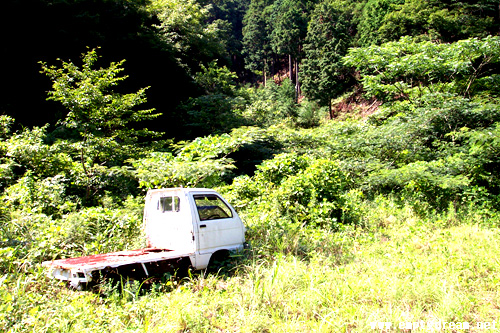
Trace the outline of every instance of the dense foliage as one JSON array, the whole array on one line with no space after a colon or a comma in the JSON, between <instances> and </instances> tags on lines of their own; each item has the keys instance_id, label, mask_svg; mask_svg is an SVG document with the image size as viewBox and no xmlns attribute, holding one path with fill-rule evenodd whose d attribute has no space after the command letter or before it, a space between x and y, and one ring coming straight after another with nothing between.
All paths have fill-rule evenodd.
<instances>
[{"instance_id":1,"label":"dense foliage","mask_svg":"<svg viewBox=\"0 0 500 333\"><path fill-rule=\"evenodd\" d=\"M411 0L233 0L205 1L151 0L137 1L37 0L27 5L17 0L8 0L2 13L4 31L9 31L1 57L6 69L0 116L0 297L5 301L0 314L0 330L21 331L19 324L45 303L28 304L31 277L39 289L50 288L39 272L42 260L142 247L142 205L145 192L151 188L184 186L217 188L239 212L248 228L247 238L254 246L233 273L252 280L253 297L247 309L260 309L274 298L272 291L258 291L261 276L266 276L272 289L280 263L304 271L311 268L340 272L356 254L361 242L381 244L389 240L386 233L439 257L430 244L414 237L452 226L459 228L464 220L498 231L500 200L500 50L498 1L486 0L465 1ZM488 263L488 272L474 275L478 267L465 267L455 278L466 284L497 273ZM431 316L425 306L445 297L436 292L433 299L417 299L422 313ZM185 330L203 331L208 327L184 317ZM20 22L31 28L30 35L9 27ZM435 246L447 254L445 235ZM171 290L175 283L169 280L157 290ZM14 310L14 320L2 314ZM466 242L454 233L454 242ZM317 312L304 315L317 320ZM498 280L485 282L487 286L498 284ZM446 320L458 319L441 313ZM204 287L189 285L198 292Z\"/></svg>"},{"instance_id":2,"label":"dense foliage","mask_svg":"<svg viewBox=\"0 0 500 333\"><path fill-rule=\"evenodd\" d=\"M116 0L97 1L83 0L33 0L28 7L20 0L7 0L4 6L0 22L6 34L1 60L6 66L3 76L9 84L2 90L0 112L9 115L25 126L52 124L63 118L67 111L59 105L45 102L46 92L50 86L39 74L39 60L50 64L57 58L75 61L87 46L92 49L100 47L103 64L127 59L126 74L130 76L126 84L130 92L149 86L147 108L154 108L162 115L149 126L171 138L193 139L196 135L191 131L190 110L185 108L186 100L204 95L204 89L193 79L195 74L216 60L220 68L225 66L238 75L238 82L271 82L275 76L287 75L295 87L296 99L302 95L323 105L329 105L351 85L353 73L339 61L349 47L379 45L384 42L397 41L402 36L411 35L417 40L448 43L473 37L482 38L498 33L500 25L497 2L492 0L459 1L361 0L294 0L290 1L256 0L185 1L163 0L144 0L138 1ZM22 28L13 29L20 21Z\"/></svg>"}]
</instances>

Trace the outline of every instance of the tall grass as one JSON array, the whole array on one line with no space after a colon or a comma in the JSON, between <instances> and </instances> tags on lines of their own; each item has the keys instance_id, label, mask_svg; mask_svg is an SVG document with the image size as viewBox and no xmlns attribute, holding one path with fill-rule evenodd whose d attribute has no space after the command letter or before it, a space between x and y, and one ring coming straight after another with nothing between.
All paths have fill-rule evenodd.
<instances>
[{"instance_id":1,"label":"tall grass","mask_svg":"<svg viewBox=\"0 0 500 333\"><path fill-rule=\"evenodd\" d=\"M290 232L279 249L264 253L255 248L237 263L230 274L195 274L180 282L139 295L136 284L125 285L105 297L89 292L72 291L55 281L46 279L39 270L30 274L4 275L0 281L0 330L10 332L313 332L371 332L371 322L415 322L419 321L470 322L474 332L476 322L494 321L500 317L500 236L497 218L486 218L475 213L460 213L451 208L447 212L425 218L418 217L409 206L402 207L389 200L381 199L365 209L365 226L333 232L329 230Z\"/></svg>"}]
</instances>

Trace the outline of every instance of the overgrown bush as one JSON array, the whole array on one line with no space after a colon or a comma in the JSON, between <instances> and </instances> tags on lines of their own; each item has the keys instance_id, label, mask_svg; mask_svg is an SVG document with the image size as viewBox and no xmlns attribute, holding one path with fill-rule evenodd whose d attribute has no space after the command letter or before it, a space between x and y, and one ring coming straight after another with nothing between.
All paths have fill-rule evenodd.
<instances>
[{"instance_id":1,"label":"overgrown bush","mask_svg":"<svg viewBox=\"0 0 500 333\"><path fill-rule=\"evenodd\" d=\"M259 87L249 93L250 102L242 114L246 119L255 124L261 126L267 126L283 122L291 124L295 121L297 114L297 106L294 87L290 80L287 78L280 84L273 82L268 83L266 87Z\"/></svg>"},{"instance_id":2,"label":"overgrown bush","mask_svg":"<svg viewBox=\"0 0 500 333\"><path fill-rule=\"evenodd\" d=\"M319 126L322 120L325 119L328 114L328 110L327 107L320 107L316 102L307 100L303 100L299 105L297 113L297 118L296 122L299 127L306 128L310 128L314 127Z\"/></svg>"},{"instance_id":3,"label":"overgrown bush","mask_svg":"<svg viewBox=\"0 0 500 333\"><path fill-rule=\"evenodd\" d=\"M66 212L70 211L78 206L79 200L74 198L72 203L65 193L66 189L65 183L68 181L63 175L57 175L53 177L41 178L34 176L33 172L29 171L13 185L6 189L2 198L5 205L13 210L19 209L27 213L42 214L50 216L59 217Z\"/></svg>"},{"instance_id":4,"label":"overgrown bush","mask_svg":"<svg viewBox=\"0 0 500 333\"><path fill-rule=\"evenodd\" d=\"M143 246L141 234L142 226L142 201L138 204L130 197L125 203L124 207L111 209L99 207L91 207L66 215L61 222L61 231L63 236L62 243L65 244L65 255L84 255L117 251L127 249L135 249Z\"/></svg>"},{"instance_id":5,"label":"overgrown bush","mask_svg":"<svg viewBox=\"0 0 500 333\"><path fill-rule=\"evenodd\" d=\"M283 221L293 224L323 227L336 229L350 209L346 204L345 196L353 184L353 179L346 173L339 161L333 160L317 159L295 153L285 153L276 155L274 159L265 161L258 169L253 177L244 176L235 179L232 185L228 188L229 196L234 204L245 212L251 209L250 215L252 219L258 219L262 216L273 225L276 225L269 220L269 215L278 221Z\"/></svg>"},{"instance_id":6,"label":"overgrown bush","mask_svg":"<svg viewBox=\"0 0 500 333\"><path fill-rule=\"evenodd\" d=\"M241 146L251 143L259 138L261 130L250 127L233 130L231 134L212 135L201 137L189 142L182 142L171 147L177 150L175 154L171 152L153 152L148 157L132 161L140 186L148 189L160 187L177 187L181 186L192 187L213 187L222 185L226 179L231 179L231 170L235 168L234 160L227 156L238 150Z\"/></svg>"}]
</instances>

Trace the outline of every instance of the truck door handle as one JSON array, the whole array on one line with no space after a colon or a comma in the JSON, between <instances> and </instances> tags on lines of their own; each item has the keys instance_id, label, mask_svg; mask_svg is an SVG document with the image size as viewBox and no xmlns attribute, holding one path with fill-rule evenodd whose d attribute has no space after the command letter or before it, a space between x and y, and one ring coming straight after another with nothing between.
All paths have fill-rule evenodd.
<instances>
[{"instance_id":1,"label":"truck door handle","mask_svg":"<svg viewBox=\"0 0 500 333\"><path fill-rule=\"evenodd\" d=\"M205 228L206 226L207 225L204 224L200 225L200 228Z\"/></svg>"}]
</instances>

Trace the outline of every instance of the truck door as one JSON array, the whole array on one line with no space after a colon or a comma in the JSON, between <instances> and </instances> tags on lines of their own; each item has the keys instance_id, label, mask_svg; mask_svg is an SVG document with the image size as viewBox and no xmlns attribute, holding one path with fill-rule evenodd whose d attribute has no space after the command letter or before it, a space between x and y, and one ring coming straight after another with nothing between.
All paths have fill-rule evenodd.
<instances>
[{"instance_id":1,"label":"truck door","mask_svg":"<svg viewBox=\"0 0 500 333\"><path fill-rule=\"evenodd\" d=\"M189 206L185 196L182 192L170 192L156 193L150 200L146 229L146 234L148 241L148 246L150 247L174 250L180 250L188 252L194 252L193 229L193 220Z\"/></svg>"},{"instance_id":2,"label":"truck door","mask_svg":"<svg viewBox=\"0 0 500 333\"><path fill-rule=\"evenodd\" d=\"M243 225L237 214L225 203L223 199L216 194L194 194L193 196L197 212L198 235L197 239L198 243L198 249L201 254L211 252L216 248L228 248L242 244L244 236Z\"/></svg>"}]
</instances>

